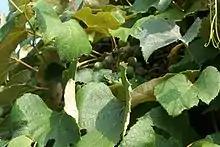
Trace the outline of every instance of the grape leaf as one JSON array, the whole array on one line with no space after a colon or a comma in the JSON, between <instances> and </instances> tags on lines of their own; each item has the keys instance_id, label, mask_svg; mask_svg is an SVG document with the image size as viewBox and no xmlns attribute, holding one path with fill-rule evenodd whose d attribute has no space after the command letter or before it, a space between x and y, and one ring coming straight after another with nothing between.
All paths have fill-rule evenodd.
<instances>
[{"instance_id":1,"label":"grape leaf","mask_svg":"<svg viewBox=\"0 0 220 147\"><path fill-rule=\"evenodd\" d=\"M40 34L43 34L43 39L45 43L47 43L49 42L59 35L62 23L59 18L55 11L52 7L52 6L47 3L47 2L43 0L40 0L34 5L34 9L36 13L36 25L38 25Z\"/></svg>"},{"instance_id":2,"label":"grape leaf","mask_svg":"<svg viewBox=\"0 0 220 147\"><path fill-rule=\"evenodd\" d=\"M192 83L186 76L182 74L178 74L172 77L156 86L154 93L156 96L158 102L166 109L169 114L169 115L176 116L182 113L183 110L188 109L189 109L194 106L198 105L199 99L207 104L208 104L218 95L220 88L220 75L217 69L213 67L207 67L201 74L198 79L195 83Z\"/></svg>"},{"instance_id":3,"label":"grape leaf","mask_svg":"<svg viewBox=\"0 0 220 147\"><path fill-rule=\"evenodd\" d=\"M55 141L53 146L56 147L67 146L70 144L76 144L79 140L80 139L78 127L74 120L71 117L64 113L60 113L54 112L48 108L40 97L36 95L28 93L19 98L15 103L11 111L10 118L11 122L15 129L13 133L14 133L14 136L21 135L25 135L29 136L34 140L38 142L38 146L40 147L44 147L50 139Z\"/></svg>"},{"instance_id":4,"label":"grape leaf","mask_svg":"<svg viewBox=\"0 0 220 147\"><path fill-rule=\"evenodd\" d=\"M80 26L76 20L70 20L66 22L62 23L58 17L58 16L51 6L45 2L44 1L40 1L35 5L37 22L38 23L40 32L43 34L43 38L46 43L51 41L54 40L55 44L58 49L59 57L60 55L61 60L65 62L69 62L74 60L79 56L83 54L89 54L92 49L87 36L82 27Z\"/></svg>"},{"instance_id":5,"label":"grape leaf","mask_svg":"<svg viewBox=\"0 0 220 147\"><path fill-rule=\"evenodd\" d=\"M158 107L153 109L142 117L138 119L137 123L132 126L128 132L124 139L119 146L122 147L128 147L126 146L133 147L161 147L159 146L168 147L179 147L180 145L177 140L173 138L177 136L175 136L165 137L167 138L166 140L163 136L156 133L153 127L157 127L166 131L172 135L178 135L177 139L181 135L183 136L185 129L190 129L186 127L190 127L185 123L181 122L183 120L187 122L187 120L185 116L181 116L180 118L173 118L168 115L167 114L161 107ZM174 128L180 128L182 129L178 131ZM166 123L166 125L160 125L164 123ZM165 127L168 126L167 128Z\"/></svg>"},{"instance_id":6,"label":"grape leaf","mask_svg":"<svg viewBox=\"0 0 220 147\"><path fill-rule=\"evenodd\" d=\"M89 42L88 38L86 34L82 28L76 20L69 20L68 22L64 22L61 27L63 27L62 29L58 30L60 33L55 40L56 41L55 43L58 49L59 57L60 55L61 60L66 61L70 61L74 60L78 57L84 54L88 54L91 52L92 48L92 47Z\"/></svg>"},{"instance_id":7,"label":"grape leaf","mask_svg":"<svg viewBox=\"0 0 220 147\"><path fill-rule=\"evenodd\" d=\"M88 133L95 131L99 131L102 135L100 136L108 139L109 144L113 144L111 143L117 144L121 137L120 136L123 130L123 121L124 117L123 112L124 107L123 103L116 98L114 96L106 85L102 83L97 83L93 82L86 85L79 90L78 89L77 96L77 105L79 112L79 126L82 128L86 129ZM101 138L96 138L99 139Z\"/></svg>"},{"instance_id":8,"label":"grape leaf","mask_svg":"<svg viewBox=\"0 0 220 147\"><path fill-rule=\"evenodd\" d=\"M153 17L152 17L135 29L134 34L131 35L140 40L140 44L143 56L146 62L152 53L156 50L160 48L170 44L176 41L182 37L180 33L180 28L176 25L174 21L172 21L161 19L157 19Z\"/></svg>"},{"instance_id":9,"label":"grape leaf","mask_svg":"<svg viewBox=\"0 0 220 147\"><path fill-rule=\"evenodd\" d=\"M133 25L131 29L125 28L119 28L119 30L114 31L110 31L110 32L113 36L121 38L123 41L127 40L129 34L134 37L140 40L140 44L143 56L146 62L152 53L156 50L160 48L170 44L178 40L182 37L180 33L180 29L175 23L175 21L168 20L158 17L148 16L150 17L146 17L139 20Z\"/></svg>"}]
</instances>

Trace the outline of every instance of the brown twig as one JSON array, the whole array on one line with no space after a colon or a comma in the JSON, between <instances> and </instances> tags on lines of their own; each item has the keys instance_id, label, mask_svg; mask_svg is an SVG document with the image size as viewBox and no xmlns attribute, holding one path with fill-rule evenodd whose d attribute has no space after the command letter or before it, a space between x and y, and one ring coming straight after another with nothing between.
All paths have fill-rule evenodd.
<instances>
[{"instance_id":1,"label":"brown twig","mask_svg":"<svg viewBox=\"0 0 220 147\"><path fill-rule=\"evenodd\" d=\"M10 58L23 65L32 70L36 72L38 72L38 70L31 66L21 60L14 57L10 57Z\"/></svg>"}]
</instances>

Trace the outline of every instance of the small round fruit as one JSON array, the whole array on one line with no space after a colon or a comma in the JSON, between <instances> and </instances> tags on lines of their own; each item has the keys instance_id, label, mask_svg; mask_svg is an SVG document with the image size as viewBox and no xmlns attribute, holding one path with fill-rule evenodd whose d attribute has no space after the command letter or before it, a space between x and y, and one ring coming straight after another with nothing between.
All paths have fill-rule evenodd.
<instances>
[{"instance_id":1,"label":"small round fruit","mask_svg":"<svg viewBox=\"0 0 220 147\"><path fill-rule=\"evenodd\" d=\"M113 64L114 63L114 59L112 55L107 55L109 56L106 56L104 60L107 62L105 63Z\"/></svg>"},{"instance_id":2,"label":"small round fruit","mask_svg":"<svg viewBox=\"0 0 220 147\"><path fill-rule=\"evenodd\" d=\"M101 62L96 62L94 65L94 69L98 70L103 68L103 63Z\"/></svg>"},{"instance_id":3,"label":"small round fruit","mask_svg":"<svg viewBox=\"0 0 220 147\"><path fill-rule=\"evenodd\" d=\"M142 67L140 66L136 68L135 71L136 74L142 76L146 74L146 70Z\"/></svg>"},{"instance_id":4,"label":"small round fruit","mask_svg":"<svg viewBox=\"0 0 220 147\"><path fill-rule=\"evenodd\" d=\"M135 66L137 65L137 61L136 57L129 57L127 61L128 65L136 67Z\"/></svg>"},{"instance_id":5,"label":"small round fruit","mask_svg":"<svg viewBox=\"0 0 220 147\"><path fill-rule=\"evenodd\" d=\"M127 66L127 74L128 78L132 78L134 75L135 74L134 69L132 66Z\"/></svg>"}]
</instances>

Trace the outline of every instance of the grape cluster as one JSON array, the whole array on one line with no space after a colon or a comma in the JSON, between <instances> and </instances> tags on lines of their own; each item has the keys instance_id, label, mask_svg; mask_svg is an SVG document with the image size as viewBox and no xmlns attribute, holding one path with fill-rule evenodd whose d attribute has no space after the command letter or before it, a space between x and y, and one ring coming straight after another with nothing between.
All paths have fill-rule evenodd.
<instances>
[{"instance_id":1,"label":"grape cluster","mask_svg":"<svg viewBox=\"0 0 220 147\"><path fill-rule=\"evenodd\" d=\"M101 69L105 68L108 69L112 69L113 71L117 71L118 66L120 62L124 62L127 63L127 74L128 78L132 78L135 76L143 76L146 74L146 70L143 63L144 63L139 46L124 46L108 54L104 57L102 61L97 61L99 62L94 63L94 69L98 70Z\"/></svg>"}]
</instances>

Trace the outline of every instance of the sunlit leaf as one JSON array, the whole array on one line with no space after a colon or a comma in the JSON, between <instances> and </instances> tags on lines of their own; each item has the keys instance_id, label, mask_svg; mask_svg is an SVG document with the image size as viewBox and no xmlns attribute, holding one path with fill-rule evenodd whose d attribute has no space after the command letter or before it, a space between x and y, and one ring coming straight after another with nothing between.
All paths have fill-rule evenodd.
<instances>
[{"instance_id":1,"label":"sunlit leaf","mask_svg":"<svg viewBox=\"0 0 220 147\"><path fill-rule=\"evenodd\" d=\"M78 112L76 104L75 91L75 81L71 79L67 82L65 89L64 96L64 104L65 102L64 110L67 114L73 117L76 121L78 124Z\"/></svg>"},{"instance_id":2,"label":"sunlit leaf","mask_svg":"<svg viewBox=\"0 0 220 147\"><path fill-rule=\"evenodd\" d=\"M101 83L95 83L93 82L86 85L79 90L78 89L77 96L77 105L79 112L79 126L87 130L88 134L92 133L93 131L97 132L97 131L101 133L96 134L98 141L99 139L103 140L99 137L103 137L107 139L109 144L117 144L121 137L120 136L123 130L123 125L124 127L123 120L124 116L123 114L124 104L120 101L114 97L109 88L105 84ZM94 140L94 137L93 139L89 139L90 141ZM89 142L88 141L85 140L85 142ZM102 134L101 136L99 135L98 134Z\"/></svg>"},{"instance_id":3,"label":"sunlit leaf","mask_svg":"<svg viewBox=\"0 0 220 147\"><path fill-rule=\"evenodd\" d=\"M220 88L220 74L216 68L212 67L207 67L201 74L198 79L195 83L193 83L189 80L188 80L186 76L182 74L178 74L172 77L156 86L154 93L156 96L158 102L166 109L169 114L169 115L176 116L182 113L183 110L189 109L193 107L194 106L198 105L199 101L200 100L208 104L218 95Z\"/></svg>"},{"instance_id":4,"label":"sunlit leaf","mask_svg":"<svg viewBox=\"0 0 220 147\"><path fill-rule=\"evenodd\" d=\"M9 142L7 147L22 147L20 146L25 147L31 147L31 145L33 141L29 138L23 135L21 136L17 136L19 137L14 138Z\"/></svg>"},{"instance_id":5,"label":"sunlit leaf","mask_svg":"<svg viewBox=\"0 0 220 147\"><path fill-rule=\"evenodd\" d=\"M13 133L17 135L25 135L29 136L34 140L38 142L38 146L40 147L44 147L50 139L55 141L53 146L56 147L67 146L70 144L76 144L79 140L79 132L78 127L74 121L71 117L64 113L62 113L54 112L48 108L40 97L36 95L30 94L25 94L16 101L13 107L10 115L10 119L12 122L12 124L16 125L16 129Z\"/></svg>"}]
</instances>

